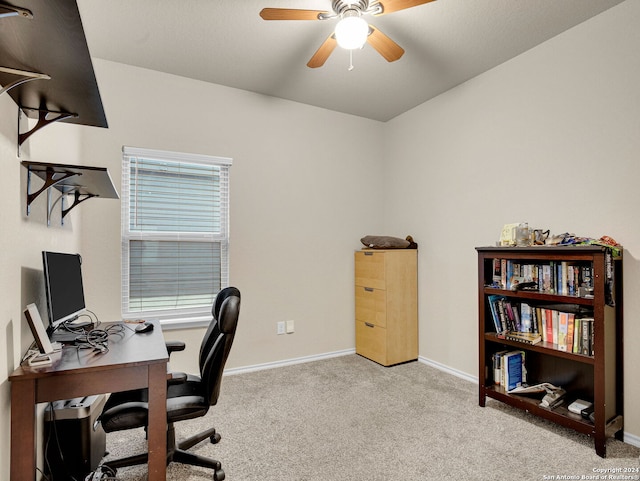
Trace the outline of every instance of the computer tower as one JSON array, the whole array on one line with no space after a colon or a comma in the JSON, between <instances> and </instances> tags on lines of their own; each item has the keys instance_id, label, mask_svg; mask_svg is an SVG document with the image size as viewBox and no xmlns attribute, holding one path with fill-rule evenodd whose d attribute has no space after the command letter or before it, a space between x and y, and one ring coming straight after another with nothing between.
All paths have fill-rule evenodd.
<instances>
[{"instance_id":1,"label":"computer tower","mask_svg":"<svg viewBox=\"0 0 640 481\"><path fill-rule=\"evenodd\" d=\"M106 447L106 435L101 425L97 420L106 402L106 395L96 395L59 401L49 404L45 410L44 421L44 466L45 474L51 475L55 481L72 480L83 481L87 475L95 470L104 456Z\"/></svg>"}]
</instances>

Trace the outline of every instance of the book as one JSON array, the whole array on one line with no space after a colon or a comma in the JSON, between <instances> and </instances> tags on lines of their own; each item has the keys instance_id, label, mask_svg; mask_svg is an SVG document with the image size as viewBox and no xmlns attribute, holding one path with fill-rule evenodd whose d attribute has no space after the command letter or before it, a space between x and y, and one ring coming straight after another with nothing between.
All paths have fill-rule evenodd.
<instances>
[{"instance_id":1,"label":"book","mask_svg":"<svg viewBox=\"0 0 640 481\"><path fill-rule=\"evenodd\" d=\"M581 354L589 356L593 356L593 326L594 318L582 318L581 321L582 341L581 350Z\"/></svg>"},{"instance_id":2,"label":"book","mask_svg":"<svg viewBox=\"0 0 640 481\"><path fill-rule=\"evenodd\" d=\"M509 392L511 394L536 394L545 392L546 393L553 392L561 389L552 384L547 382L532 385L528 385L524 384L515 388Z\"/></svg>"},{"instance_id":3,"label":"book","mask_svg":"<svg viewBox=\"0 0 640 481\"><path fill-rule=\"evenodd\" d=\"M502 370L504 382L503 385L508 392L522 385L526 380L524 373L524 351L512 351L503 355L502 364Z\"/></svg>"},{"instance_id":4,"label":"book","mask_svg":"<svg viewBox=\"0 0 640 481\"><path fill-rule=\"evenodd\" d=\"M506 298L502 297L504 296L494 295L488 296L488 301L495 329L497 333L503 332L502 322L500 316L499 308L498 303Z\"/></svg>"},{"instance_id":5,"label":"book","mask_svg":"<svg viewBox=\"0 0 640 481\"><path fill-rule=\"evenodd\" d=\"M558 312L558 326L557 349L563 351L567 351L567 346L568 324L568 313L562 312Z\"/></svg>"},{"instance_id":6,"label":"book","mask_svg":"<svg viewBox=\"0 0 640 481\"><path fill-rule=\"evenodd\" d=\"M551 271L551 267L548 265L543 265L542 268L542 279L543 291L546 292L552 292Z\"/></svg>"},{"instance_id":7,"label":"book","mask_svg":"<svg viewBox=\"0 0 640 481\"><path fill-rule=\"evenodd\" d=\"M524 332L533 332L533 326L532 311L531 307L527 304L523 302L520 307L520 327L519 331Z\"/></svg>"},{"instance_id":8,"label":"book","mask_svg":"<svg viewBox=\"0 0 640 481\"><path fill-rule=\"evenodd\" d=\"M567 295L568 271L568 264L565 260L559 263L559 279L558 294L563 295Z\"/></svg>"},{"instance_id":9,"label":"book","mask_svg":"<svg viewBox=\"0 0 640 481\"><path fill-rule=\"evenodd\" d=\"M539 314L541 321L541 330L540 332L542 336L544 342L547 342L547 316L546 309L540 308L539 310Z\"/></svg>"},{"instance_id":10,"label":"book","mask_svg":"<svg viewBox=\"0 0 640 481\"><path fill-rule=\"evenodd\" d=\"M572 353L581 353L581 318L574 318L574 329L573 348Z\"/></svg>"},{"instance_id":11,"label":"book","mask_svg":"<svg viewBox=\"0 0 640 481\"><path fill-rule=\"evenodd\" d=\"M500 385L502 381L502 359L503 355L509 351L504 350L496 352L492 356L493 370L494 380L494 384Z\"/></svg>"},{"instance_id":12,"label":"book","mask_svg":"<svg viewBox=\"0 0 640 481\"><path fill-rule=\"evenodd\" d=\"M517 330L516 325L516 320L513 307L510 301L504 300L503 302L506 321L506 330Z\"/></svg>"},{"instance_id":13,"label":"book","mask_svg":"<svg viewBox=\"0 0 640 481\"><path fill-rule=\"evenodd\" d=\"M495 286L500 286L502 285L501 264L501 259L499 259L495 258L494 260L493 258L493 274L492 279L494 287Z\"/></svg>"},{"instance_id":14,"label":"book","mask_svg":"<svg viewBox=\"0 0 640 481\"><path fill-rule=\"evenodd\" d=\"M575 321L575 313L568 313L568 322L567 327L568 325L566 344L567 346L566 351L573 352L574 337Z\"/></svg>"},{"instance_id":15,"label":"book","mask_svg":"<svg viewBox=\"0 0 640 481\"><path fill-rule=\"evenodd\" d=\"M542 341L542 336L539 334L527 332L507 331L504 335L504 339L509 340L521 342L532 345L538 343Z\"/></svg>"}]
</instances>

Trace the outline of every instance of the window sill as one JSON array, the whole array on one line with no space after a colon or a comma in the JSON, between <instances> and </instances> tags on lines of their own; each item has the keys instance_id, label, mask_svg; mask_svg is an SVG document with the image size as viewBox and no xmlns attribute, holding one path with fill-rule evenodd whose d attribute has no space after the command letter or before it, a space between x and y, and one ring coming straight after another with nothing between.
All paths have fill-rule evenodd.
<instances>
[{"instance_id":1,"label":"window sill","mask_svg":"<svg viewBox=\"0 0 640 481\"><path fill-rule=\"evenodd\" d=\"M160 320L161 327L164 331L195 328L208 327L211 321L212 317L208 316L209 317L196 317L180 318Z\"/></svg>"}]
</instances>

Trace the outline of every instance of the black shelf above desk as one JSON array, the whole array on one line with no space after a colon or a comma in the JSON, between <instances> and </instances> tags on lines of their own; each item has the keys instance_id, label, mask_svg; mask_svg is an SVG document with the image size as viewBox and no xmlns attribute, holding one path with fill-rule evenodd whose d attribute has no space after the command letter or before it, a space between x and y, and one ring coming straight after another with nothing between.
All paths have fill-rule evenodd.
<instances>
[{"instance_id":1,"label":"black shelf above desk","mask_svg":"<svg viewBox=\"0 0 640 481\"><path fill-rule=\"evenodd\" d=\"M32 202L44 191L48 191L47 210L47 223L50 224L50 217L54 205L60 200L61 204L61 221L76 206L83 201L94 197L118 199L119 197L107 168L73 165L57 164L29 161L21 161L22 165L27 169L27 215L29 215ZM31 174L34 174L43 180L44 184L38 191L31 192ZM75 195L73 204L66 208L64 198L71 194ZM60 198L51 203L51 189L57 190L60 194Z\"/></svg>"},{"instance_id":2,"label":"black shelf above desk","mask_svg":"<svg viewBox=\"0 0 640 481\"><path fill-rule=\"evenodd\" d=\"M92 64L77 4L72 0L15 0L10 4L29 13L0 17L0 68L0 85L6 86L15 83L7 92L27 116L38 120L37 126L27 132L18 134L18 145L22 144L31 134L48 124L56 121L107 128L107 122ZM29 81L16 82L20 77L19 71L25 71ZM4 8L5 14L9 6L6 0L0 0L0 13Z\"/></svg>"}]
</instances>

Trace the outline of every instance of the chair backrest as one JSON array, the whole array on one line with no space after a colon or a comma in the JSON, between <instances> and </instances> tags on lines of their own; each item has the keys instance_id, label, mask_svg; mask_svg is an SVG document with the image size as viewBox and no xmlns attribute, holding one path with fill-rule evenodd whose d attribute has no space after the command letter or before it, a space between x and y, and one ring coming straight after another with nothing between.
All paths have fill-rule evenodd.
<instances>
[{"instance_id":1,"label":"chair backrest","mask_svg":"<svg viewBox=\"0 0 640 481\"><path fill-rule=\"evenodd\" d=\"M204 392L208 397L210 405L215 405L218 399L223 371L234 339L239 316L241 298L239 290L232 288L228 288L233 290L226 293L223 300L222 298L217 314L214 307L214 322L217 326L218 334L207 353L201 353L201 359L205 357L200 366L201 378L204 388ZM216 332L215 328L212 332Z\"/></svg>"},{"instance_id":2,"label":"chair backrest","mask_svg":"<svg viewBox=\"0 0 640 481\"><path fill-rule=\"evenodd\" d=\"M231 296L236 296L240 299L240 291L234 287L226 287L219 292L216 297L212 306L212 319L201 343L199 357L200 374L202 374L202 367L210 351L212 346L218 338L220 331L218 324L220 310L224 300Z\"/></svg>"}]
</instances>

